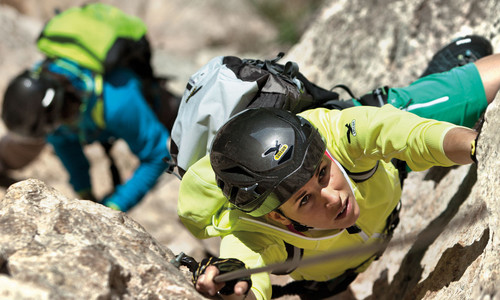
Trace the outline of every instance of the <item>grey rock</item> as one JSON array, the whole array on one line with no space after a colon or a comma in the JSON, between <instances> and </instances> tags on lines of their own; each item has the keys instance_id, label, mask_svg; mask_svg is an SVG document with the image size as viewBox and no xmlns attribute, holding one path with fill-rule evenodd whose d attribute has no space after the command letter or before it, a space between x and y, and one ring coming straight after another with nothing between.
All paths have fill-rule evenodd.
<instances>
[{"instance_id":1,"label":"grey rock","mask_svg":"<svg viewBox=\"0 0 500 300\"><path fill-rule=\"evenodd\" d=\"M113 211L99 204L84 200L70 199L38 180L30 179L11 185L0 204L0 281L4 283L0 285L0 295L8 299L180 299L203 299L194 289L188 277L187 269L183 272L170 263L174 256L171 251L160 244L140 225L122 212Z\"/></svg>"},{"instance_id":2,"label":"grey rock","mask_svg":"<svg viewBox=\"0 0 500 300\"><path fill-rule=\"evenodd\" d=\"M172 254L163 245L177 253L184 250L200 259L206 246L189 235L177 220L175 212L178 181L166 174L141 203L126 215L102 209L96 204L65 199L75 197L67 182L67 174L49 147L33 165L13 175L19 178L39 178L62 193L66 209L71 202L74 208L65 214L53 214L54 220L42 216L56 208L45 204L35 210L16 208L0 210L0 220L9 220L7 226L0 224L0 297L10 299L52 299L61 293L61 298L80 298L80 292L95 284L95 294L117 295L126 281L128 292L145 291L136 298L162 297L167 286L177 291L177 285L144 285L137 282L153 282L153 277L170 282L162 271L176 273L165 266ZM498 183L500 174L498 151L499 99L488 109L478 151L480 161L477 170L468 166L447 170L441 180L429 180L437 169L411 174L405 184L401 222L395 233L394 242L421 233L417 241L413 240L402 246L390 245L385 254L354 282L348 291L334 298L339 299L498 299L500 282L499 234L500 216ZM359 96L381 85L404 86L416 79L423 71L434 52L454 38L465 34L476 33L490 38L497 53L500 48L500 4L494 0L467 1L463 0L420 1L398 0L361 1L329 0L324 5L299 43L290 50L286 58L298 62L302 73L318 84L328 88L339 83L347 84ZM247 41L261 40L257 32L267 24L259 18L252 24L254 16L232 3L226 7L215 2L189 1L191 7L186 7L186 1L109 1L146 19L155 49L154 63L160 74L180 76L172 83L181 92L188 76L215 55L239 54L250 45L232 46L236 36L252 36ZM61 5L54 0L5 1L34 18L28 18L6 6L0 6L0 34L3 38L0 47L0 88L5 87L7 79L22 67L35 61L38 54L32 42L54 5ZM99 147L92 145L85 150L90 159L98 197L108 193L110 186L105 157ZM127 176L138 165L125 145L118 145L114 150L121 171ZM244 28L236 30L237 21L226 27L218 23L217 13L228 15L232 9L239 11L238 20L245 19ZM63 261L58 268L51 266L44 277L38 273L27 276L29 269L38 270L42 268L36 259L57 260ZM88 257L94 257L95 265L106 274L96 280L87 268ZM86 264L63 258L61 252L70 248L69 242L79 246L72 254ZM17 186L9 191L9 199L24 199L31 196ZM88 275L77 291L75 283L65 277L67 273ZM260 58L276 55L267 48L261 46ZM154 263L155 269L145 262L133 267L124 257L135 263L142 259ZM192 291L187 280L182 278L180 291ZM159 242L147 242L144 248L139 239L149 239L147 231ZM115 290L106 292L111 277L116 277ZM64 1L65 8L85 1ZM108 233L100 234L100 220L109 225L103 227ZM69 238L50 241L49 237L61 235ZM128 229L134 219L145 228L135 225ZM111 234L109 224L119 223ZM88 232L74 241L78 232ZM11 275L16 269L21 280ZM18 213L27 220L13 218ZM37 257L27 258L29 253L36 253ZM95 241L83 246L83 241ZM216 243L209 248L218 249ZM34 186L44 186L39 181ZM54 228L64 233L50 231Z\"/></svg>"}]
</instances>

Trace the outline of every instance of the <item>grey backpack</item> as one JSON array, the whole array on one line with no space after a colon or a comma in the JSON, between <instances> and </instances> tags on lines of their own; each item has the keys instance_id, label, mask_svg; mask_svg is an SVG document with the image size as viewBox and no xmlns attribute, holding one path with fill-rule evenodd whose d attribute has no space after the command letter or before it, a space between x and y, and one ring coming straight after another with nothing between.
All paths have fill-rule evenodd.
<instances>
[{"instance_id":1,"label":"grey backpack","mask_svg":"<svg viewBox=\"0 0 500 300\"><path fill-rule=\"evenodd\" d=\"M212 139L217 131L230 117L247 108L260 107L278 107L297 113L310 108L323 107L342 109L351 106L353 102L341 101L337 93L324 89L308 81L298 70L298 65L290 61L283 65L277 63L285 54L280 52L274 60L264 60L242 59L232 56L219 56L212 59L190 77L183 95L177 116L171 134L171 153L181 175L193 164L209 152Z\"/></svg>"}]
</instances>

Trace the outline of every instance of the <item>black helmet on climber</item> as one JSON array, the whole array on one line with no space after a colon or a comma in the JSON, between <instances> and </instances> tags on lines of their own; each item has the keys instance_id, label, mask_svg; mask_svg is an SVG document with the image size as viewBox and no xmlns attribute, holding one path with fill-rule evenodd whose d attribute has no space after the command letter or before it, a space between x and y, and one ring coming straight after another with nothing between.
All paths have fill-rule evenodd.
<instances>
[{"instance_id":1,"label":"black helmet on climber","mask_svg":"<svg viewBox=\"0 0 500 300\"><path fill-rule=\"evenodd\" d=\"M2 118L8 129L13 132L23 136L34 137L41 137L48 133L57 127L60 123L64 97L64 89L58 80L43 72L37 73L26 70L12 80L9 84L4 95L2 111Z\"/></svg>"},{"instance_id":2,"label":"black helmet on climber","mask_svg":"<svg viewBox=\"0 0 500 300\"><path fill-rule=\"evenodd\" d=\"M303 186L312 177L324 154L326 146L320 134L308 121L285 110L274 108L256 108L243 111L232 118L219 129L213 141L210 156L211 165L216 175L217 184L232 204L253 216L261 216L276 209L293 195L299 187Z\"/></svg>"}]
</instances>

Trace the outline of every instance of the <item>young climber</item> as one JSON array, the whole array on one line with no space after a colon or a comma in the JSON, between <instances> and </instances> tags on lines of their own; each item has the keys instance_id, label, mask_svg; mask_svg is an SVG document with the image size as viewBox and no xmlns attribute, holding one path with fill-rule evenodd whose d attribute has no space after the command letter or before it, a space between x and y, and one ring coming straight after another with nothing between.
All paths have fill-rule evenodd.
<instances>
[{"instance_id":1,"label":"young climber","mask_svg":"<svg viewBox=\"0 0 500 300\"><path fill-rule=\"evenodd\" d=\"M151 61L152 51L147 34L147 28L143 21L133 15L129 15L114 6L102 3L91 3L73 7L58 13L46 22L37 39L37 47L45 58L11 80L4 94L2 117L9 132L0 139L0 176L11 170L24 167L37 157L48 140L69 173L70 182L80 198L97 201L115 209L126 211L135 206L154 185L166 166L161 157L170 157L167 142L177 112L180 99L164 88L164 80L155 75ZM83 150L86 144L100 142L109 158L114 190L102 199L95 199L89 175L89 164ZM130 178L121 178L110 151L116 139L123 139L141 163Z\"/></svg>"},{"instance_id":2,"label":"young climber","mask_svg":"<svg viewBox=\"0 0 500 300\"><path fill-rule=\"evenodd\" d=\"M140 79L131 69L119 68L105 75L102 87L102 103L99 99L92 72L67 59L56 59L47 63L37 64L31 69L23 71L10 82L5 92L2 114L2 118L10 132L0 141L0 157L7 166L24 166L37 156L46 141L50 143L70 175L70 182L80 198L97 201L117 210L126 211L137 205L144 196L155 184L166 168L163 157L169 157L167 142L169 137L168 122L176 112L176 108L169 110L162 107L162 101L155 110L147 101L143 93ZM103 199L96 199L93 193L89 171L90 166L83 150L85 145L97 142L107 145L116 139L123 139L140 162L132 177L123 182L118 182L112 194Z\"/></svg>"},{"instance_id":3,"label":"young climber","mask_svg":"<svg viewBox=\"0 0 500 300\"><path fill-rule=\"evenodd\" d=\"M206 295L213 295L219 292L224 299L269 299L277 294L272 289L269 274L259 273L229 284L214 282L215 276L236 260L249 269L286 261L289 256L287 250L290 246L301 249L305 258L340 249L377 242L390 237L398 219L398 207L402 188L400 175L408 169L419 171L435 166L448 166L473 163L478 133L470 129L495 97L500 87L500 54L494 54L445 72L422 77L407 87L387 89L387 105L380 107L356 107L340 110L312 109L295 116L283 110L264 108L247 110L230 119L216 134L209 154L189 168L183 178L179 192L178 213L185 226L198 238L221 236L220 257L233 259L212 259L201 263L194 279L197 290ZM331 296L343 290L382 253L374 252L343 260L297 268L289 274L298 283L294 287L303 298L317 299Z\"/></svg>"}]
</instances>

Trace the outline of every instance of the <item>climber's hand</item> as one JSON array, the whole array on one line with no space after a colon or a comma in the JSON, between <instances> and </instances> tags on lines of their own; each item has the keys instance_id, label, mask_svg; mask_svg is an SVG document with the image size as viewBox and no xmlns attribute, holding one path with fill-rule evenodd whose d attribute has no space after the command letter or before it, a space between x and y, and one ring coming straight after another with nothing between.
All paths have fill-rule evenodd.
<instances>
[{"instance_id":1,"label":"climber's hand","mask_svg":"<svg viewBox=\"0 0 500 300\"><path fill-rule=\"evenodd\" d=\"M241 278L227 282L215 283L214 278L218 275L246 267L242 262L236 259L220 259L212 257L201 262L200 263L198 269L193 275L193 281L197 290L204 295L213 296L219 293L223 299L244 299L247 295L254 299L253 293L248 294L251 287L251 281L249 277Z\"/></svg>"}]
</instances>

